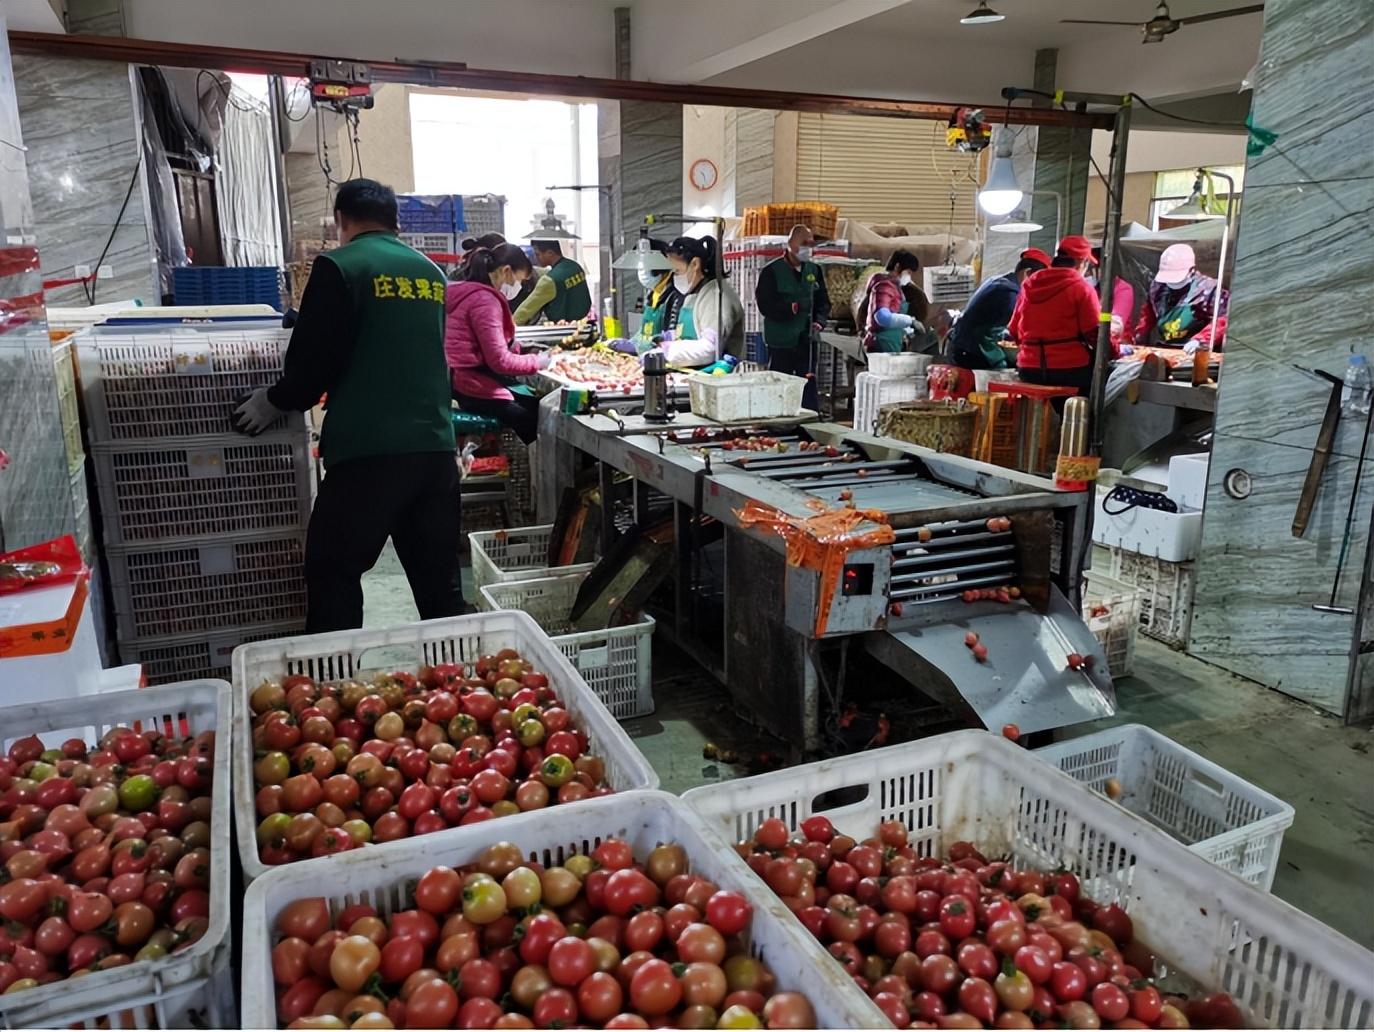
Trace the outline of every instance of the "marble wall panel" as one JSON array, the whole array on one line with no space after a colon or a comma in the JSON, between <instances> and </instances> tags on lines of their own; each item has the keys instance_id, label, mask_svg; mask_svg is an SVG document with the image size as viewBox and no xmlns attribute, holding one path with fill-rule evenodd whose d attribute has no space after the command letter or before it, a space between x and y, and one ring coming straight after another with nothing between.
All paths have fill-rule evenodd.
<instances>
[{"instance_id":1,"label":"marble wall panel","mask_svg":"<svg viewBox=\"0 0 1374 1032\"><path fill-rule=\"evenodd\" d=\"M618 116L614 119L615 141L610 140L603 121L599 136L599 159L603 177L601 181L612 185L614 200L619 212L619 237L615 245L617 255L635 242L646 214L681 212L682 206L683 119L681 105L661 102L623 101L618 104ZM620 298L637 298L641 292L634 273L618 274L616 284ZM670 239L682 233L680 223L667 220L655 233Z\"/></svg>"},{"instance_id":2,"label":"marble wall panel","mask_svg":"<svg viewBox=\"0 0 1374 1032\"><path fill-rule=\"evenodd\" d=\"M737 109L735 125L735 194L736 212L741 213L745 207L770 203L773 199L774 132L777 112L755 109Z\"/></svg>"},{"instance_id":3,"label":"marble wall panel","mask_svg":"<svg viewBox=\"0 0 1374 1032\"><path fill-rule=\"evenodd\" d=\"M1352 352L1374 357L1374 191L1369 140L1374 139L1374 64L1369 59L1374 10L1367 0L1269 0L1252 120L1278 134L1277 142L1247 163L1244 223L1238 238L1228 337L1207 495L1190 652L1332 712L1344 712L1352 674L1357 617L1315 612L1310 606L1327 601L1339 558L1364 425L1352 420L1341 424L1308 531L1298 540L1289 531L1330 389L1299 370L1305 366L1341 375ZM1374 460L1368 460L1355 512L1339 604L1357 608L1374 500ZM1223 481L1231 469L1244 469L1253 477L1254 493L1240 501L1227 495ZM1342 97L1340 120L1313 118L1312 97Z\"/></svg>"},{"instance_id":4,"label":"marble wall panel","mask_svg":"<svg viewBox=\"0 0 1374 1032\"><path fill-rule=\"evenodd\" d=\"M41 292L42 274L35 268L0 277L0 300L23 306L18 312L11 308L0 324L0 450L6 458L0 462L0 552L45 541L75 529L71 486L58 409L56 381L43 306L28 299ZM3 15L0 11L0 145L0 219L8 267L18 258L17 249L33 247L35 240L25 156L13 71Z\"/></svg>"},{"instance_id":5,"label":"marble wall panel","mask_svg":"<svg viewBox=\"0 0 1374 1032\"><path fill-rule=\"evenodd\" d=\"M126 63L21 55L14 58L19 113L24 132L35 225L42 244L43 272L47 278L70 278L77 263L94 267L108 238L111 242L103 264L110 266L115 276L97 282L97 301L137 298L148 304L159 303L155 261L149 237L140 167L140 130ZM54 305L81 306L88 302L80 284L49 291L48 302Z\"/></svg>"}]
</instances>

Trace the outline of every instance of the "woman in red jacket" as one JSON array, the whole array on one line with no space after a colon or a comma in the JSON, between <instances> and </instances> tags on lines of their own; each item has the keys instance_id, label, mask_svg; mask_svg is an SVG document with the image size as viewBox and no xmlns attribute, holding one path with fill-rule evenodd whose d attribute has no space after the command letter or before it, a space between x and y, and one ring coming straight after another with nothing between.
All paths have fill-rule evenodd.
<instances>
[{"instance_id":1,"label":"woman in red jacket","mask_svg":"<svg viewBox=\"0 0 1374 1032\"><path fill-rule=\"evenodd\" d=\"M480 248L466 256L457 282L448 283L445 296L445 353L455 399L463 410L496 418L515 432L527 445L537 437L538 398L516 379L534 373L550 364L549 354L522 354L512 348L515 328L508 301L519 293L522 282L532 274L532 263L519 246L503 242L492 248Z\"/></svg>"},{"instance_id":2,"label":"woman in red jacket","mask_svg":"<svg viewBox=\"0 0 1374 1032\"><path fill-rule=\"evenodd\" d=\"M1020 344L1017 361L1020 380L1038 384L1075 387L1081 395L1089 394L1100 313L1100 300L1084 275L1095 262L1090 241L1076 234L1062 239L1050 268L1033 273L1024 283L1007 329L1007 336Z\"/></svg>"}]
</instances>

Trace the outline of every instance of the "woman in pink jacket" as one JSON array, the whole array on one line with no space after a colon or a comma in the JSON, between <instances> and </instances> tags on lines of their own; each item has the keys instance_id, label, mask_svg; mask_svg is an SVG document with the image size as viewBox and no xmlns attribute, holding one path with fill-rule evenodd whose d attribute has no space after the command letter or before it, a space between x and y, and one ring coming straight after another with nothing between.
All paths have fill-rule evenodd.
<instances>
[{"instance_id":1,"label":"woman in pink jacket","mask_svg":"<svg viewBox=\"0 0 1374 1032\"><path fill-rule=\"evenodd\" d=\"M516 382L514 378L530 375L550 364L549 354L522 354L513 349L515 329L508 302L532 273L532 263L520 247L505 242L492 248L480 248L467 256L455 282L447 284L445 299L445 352L455 399L464 411L493 417L514 431L527 445L537 437L538 398L526 387Z\"/></svg>"}]
</instances>

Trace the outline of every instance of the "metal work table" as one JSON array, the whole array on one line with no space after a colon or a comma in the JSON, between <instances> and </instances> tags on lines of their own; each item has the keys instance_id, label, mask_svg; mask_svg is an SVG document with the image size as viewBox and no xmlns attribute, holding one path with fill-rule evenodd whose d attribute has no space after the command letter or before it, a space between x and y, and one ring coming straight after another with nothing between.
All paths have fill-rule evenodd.
<instances>
[{"instance_id":1,"label":"metal work table","mask_svg":"<svg viewBox=\"0 0 1374 1032\"><path fill-rule=\"evenodd\" d=\"M1135 383L1139 390L1138 402L1215 414L1217 394L1216 386L1195 386L1177 381L1146 381L1142 380Z\"/></svg>"}]
</instances>

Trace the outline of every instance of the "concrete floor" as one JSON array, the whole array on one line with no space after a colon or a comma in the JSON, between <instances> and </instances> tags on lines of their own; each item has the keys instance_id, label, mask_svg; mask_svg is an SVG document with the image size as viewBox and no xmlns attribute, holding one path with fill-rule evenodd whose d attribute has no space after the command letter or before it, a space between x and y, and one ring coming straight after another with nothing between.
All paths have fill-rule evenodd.
<instances>
[{"instance_id":1,"label":"concrete floor","mask_svg":"<svg viewBox=\"0 0 1374 1032\"><path fill-rule=\"evenodd\" d=\"M1118 682L1118 717L1080 729L1084 732L1117 723L1138 723L1149 726L1291 804L1297 812L1285 836L1273 892L1366 946L1374 947L1374 799L1374 732L1341 726L1338 721L1303 704L1140 637L1134 676ZM661 777L663 789L674 793L744 774L744 768L702 757L707 743L751 757L778 746L766 736L757 735L731 714L724 690L682 654L660 646L655 651L655 714L624 724ZM367 625L377 627L418 618L403 575L389 547L377 566L364 580Z\"/></svg>"}]
</instances>

